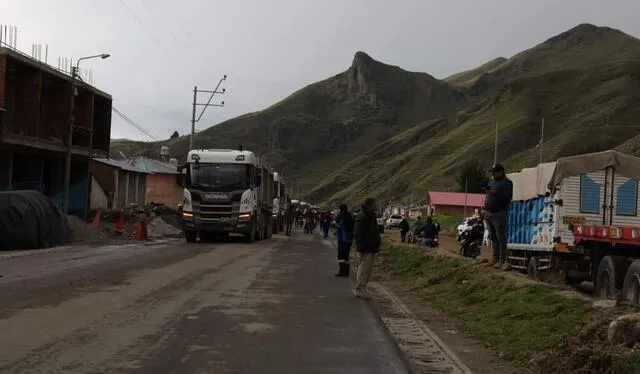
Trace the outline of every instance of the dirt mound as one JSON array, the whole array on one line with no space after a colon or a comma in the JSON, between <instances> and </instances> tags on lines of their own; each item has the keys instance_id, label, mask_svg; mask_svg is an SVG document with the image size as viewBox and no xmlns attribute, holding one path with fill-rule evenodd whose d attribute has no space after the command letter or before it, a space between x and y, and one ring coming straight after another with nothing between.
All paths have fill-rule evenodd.
<instances>
[{"instance_id":1,"label":"dirt mound","mask_svg":"<svg viewBox=\"0 0 640 374\"><path fill-rule=\"evenodd\" d=\"M94 227L90 225L78 217L72 215L68 215L67 218L68 224L71 231L70 238L71 242L93 242L100 241L104 240L108 238L108 234L102 230Z\"/></svg>"},{"instance_id":2,"label":"dirt mound","mask_svg":"<svg viewBox=\"0 0 640 374\"><path fill-rule=\"evenodd\" d=\"M149 236L150 238L171 237L179 237L182 235L182 231L164 220L164 217L154 217L149 223L148 228Z\"/></svg>"},{"instance_id":3,"label":"dirt mound","mask_svg":"<svg viewBox=\"0 0 640 374\"><path fill-rule=\"evenodd\" d=\"M569 373L573 374L602 373L639 373L640 355L637 350L629 349L619 346L614 346L608 343L607 338L609 323L620 315L630 312L633 308L617 307L609 309L597 309L592 311L589 319L579 329L575 335L560 339L549 349L535 357L532 361L538 372L551 373Z\"/></svg>"}]
</instances>

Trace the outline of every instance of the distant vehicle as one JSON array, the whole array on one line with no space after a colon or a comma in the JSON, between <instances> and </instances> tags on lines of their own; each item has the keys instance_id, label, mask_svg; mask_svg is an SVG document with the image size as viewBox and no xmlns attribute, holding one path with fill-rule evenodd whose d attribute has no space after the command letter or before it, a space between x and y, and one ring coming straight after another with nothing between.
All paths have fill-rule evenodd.
<instances>
[{"instance_id":1,"label":"distant vehicle","mask_svg":"<svg viewBox=\"0 0 640 374\"><path fill-rule=\"evenodd\" d=\"M378 217L377 220L378 228L380 233L384 233L384 219L382 217Z\"/></svg>"},{"instance_id":2,"label":"distant vehicle","mask_svg":"<svg viewBox=\"0 0 640 374\"><path fill-rule=\"evenodd\" d=\"M403 218L401 215L392 215L387 219L386 223L386 227L389 229L390 228L399 228Z\"/></svg>"}]
</instances>

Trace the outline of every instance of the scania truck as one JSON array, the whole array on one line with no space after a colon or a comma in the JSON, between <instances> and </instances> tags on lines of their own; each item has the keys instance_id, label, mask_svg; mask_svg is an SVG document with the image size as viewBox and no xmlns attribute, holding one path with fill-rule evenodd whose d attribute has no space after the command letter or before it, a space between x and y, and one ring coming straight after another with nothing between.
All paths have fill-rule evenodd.
<instances>
[{"instance_id":1,"label":"scania truck","mask_svg":"<svg viewBox=\"0 0 640 374\"><path fill-rule=\"evenodd\" d=\"M181 222L187 242L195 242L198 236L203 240L222 235L227 235L231 233L242 234L248 243L272 237L272 226L274 176L266 164L252 152L240 148L239 150L225 149L207 149L191 150L187 156L187 163L178 167L179 174L184 171L182 183L184 190L184 197Z\"/></svg>"}]
</instances>

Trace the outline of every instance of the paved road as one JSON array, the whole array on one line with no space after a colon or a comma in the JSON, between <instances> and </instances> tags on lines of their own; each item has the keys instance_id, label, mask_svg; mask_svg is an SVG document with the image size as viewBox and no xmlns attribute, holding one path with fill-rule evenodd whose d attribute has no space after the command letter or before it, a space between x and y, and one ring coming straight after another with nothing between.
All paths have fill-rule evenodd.
<instances>
[{"instance_id":1,"label":"paved road","mask_svg":"<svg viewBox=\"0 0 640 374\"><path fill-rule=\"evenodd\" d=\"M403 363L365 302L352 297L349 279L335 279L332 275L335 269L334 250L314 237L298 234L293 238L277 237L251 245L238 243L186 244L169 241L161 244L65 249L27 256L0 256L0 373L252 373L385 373L406 373Z\"/></svg>"}]
</instances>

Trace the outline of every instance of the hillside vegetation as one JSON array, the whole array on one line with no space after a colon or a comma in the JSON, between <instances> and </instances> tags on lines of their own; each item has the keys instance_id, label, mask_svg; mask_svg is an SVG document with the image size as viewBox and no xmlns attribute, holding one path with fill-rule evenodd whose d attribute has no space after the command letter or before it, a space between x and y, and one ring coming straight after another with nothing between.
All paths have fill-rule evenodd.
<instances>
[{"instance_id":1,"label":"hillside vegetation","mask_svg":"<svg viewBox=\"0 0 640 374\"><path fill-rule=\"evenodd\" d=\"M493 159L494 129L498 122L499 159L512 171L538 162L542 117L544 121L543 157L546 162L562 156L615 148L640 154L637 119L640 114L640 41L615 29L582 24L508 59L498 58L472 70L439 80L427 74L411 72L375 61L363 52L357 52L348 71L302 89L269 108L224 122L197 134L195 145L207 148L232 147L243 144L266 156L272 165L294 181L307 200L334 204L340 201L354 203L367 194L384 199L403 199L413 192L423 196L427 189L455 190L457 186L453 181L458 170L467 160L476 159L488 166ZM112 146L112 155L139 153L156 156L161 143L118 142ZM162 143L170 146L174 155L186 155L189 138L183 137Z\"/></svg>"}]
</instances>

